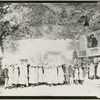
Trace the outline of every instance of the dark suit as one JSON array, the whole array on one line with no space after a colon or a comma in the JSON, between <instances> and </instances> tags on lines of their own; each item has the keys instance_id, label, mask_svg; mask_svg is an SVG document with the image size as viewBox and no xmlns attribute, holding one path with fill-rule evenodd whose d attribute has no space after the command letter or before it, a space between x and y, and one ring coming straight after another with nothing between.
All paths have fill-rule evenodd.
<instances>
[{"instance_id":1,"label":"dark suit","mask_svg":"<svg viewBox=\"0 0 100 100\"><path fill-rule=\"evenodd\" d=\"M95 38L96 37L92 38L92 47L97 47L98 43L97 39Z\"/></svg>"},{"instance_id":2,"label":"dark suit","mask_svg":"<svg viewBox=\"0 0 100 100\"><path fill-rule=\"evenodd\" d=\"M8 78L8 68L5 68L4 70L4 74L5 78Z\"/></svg>"}]
</instances>

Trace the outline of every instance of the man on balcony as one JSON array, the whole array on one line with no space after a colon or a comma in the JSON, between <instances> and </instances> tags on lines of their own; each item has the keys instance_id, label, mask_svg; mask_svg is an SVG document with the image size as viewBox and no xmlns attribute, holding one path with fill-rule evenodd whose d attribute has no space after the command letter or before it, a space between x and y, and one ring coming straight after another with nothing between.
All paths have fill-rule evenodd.
<instances>
[{"instance_id":1,"label":"man on balcony","mask_svg":"<svg viewBox=\"0 0 100 100\"><path fill-rule=\"evenodd\" d=\"M97 47L98 45L98 41L94 36L94 34L91 34L91 36L92 42L91 47Z\"/></svg>"}]
</instances>

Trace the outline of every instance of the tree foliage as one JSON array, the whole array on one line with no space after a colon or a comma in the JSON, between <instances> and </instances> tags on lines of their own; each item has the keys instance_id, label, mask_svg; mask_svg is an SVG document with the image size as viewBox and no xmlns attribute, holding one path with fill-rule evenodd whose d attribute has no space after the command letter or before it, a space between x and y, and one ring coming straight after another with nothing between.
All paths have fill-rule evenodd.
<instances>
[{"instance_id":1,"label":"tree foliage","mask_svg":"<svg viewBox=\"0 0 100 100\"><path fill-rule=\"evenodd\" d=\"M68 39L66 38L74 39L74 40L79 38L82 34L100 29L100 16L99 3L96 2L92 3L84 3L78 2L80 3L1 3L0 6L0 44L2 47L3 40L7 40L11 41L12 40L16 40L28 38L35 38L54 39Z\"/></svg>"}]
</instances>

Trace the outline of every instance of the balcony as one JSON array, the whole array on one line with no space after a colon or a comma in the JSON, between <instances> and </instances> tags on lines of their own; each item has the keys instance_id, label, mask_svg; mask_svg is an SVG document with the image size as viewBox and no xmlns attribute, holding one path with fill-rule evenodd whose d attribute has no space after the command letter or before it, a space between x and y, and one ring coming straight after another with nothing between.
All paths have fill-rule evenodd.
<instances>
[{"instance_id":1,"label":"balcony","mask_svg":"<svg viewBox=\"0 0 100 100\"><path fill-rule=\"evenodd\" d=\"M100 56L100 47L96 47L92 48L87 48L86 53L87 56L89 57L96 56Z\"/></svg>"}]
</instances>

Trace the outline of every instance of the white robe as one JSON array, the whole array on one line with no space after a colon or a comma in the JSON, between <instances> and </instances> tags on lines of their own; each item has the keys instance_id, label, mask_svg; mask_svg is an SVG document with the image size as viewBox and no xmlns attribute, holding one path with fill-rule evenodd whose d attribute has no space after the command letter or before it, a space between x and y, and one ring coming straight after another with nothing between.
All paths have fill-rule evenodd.
<instances>
[{"instance_id":1,"label":"white robe","mask_svg":"<svg viewBox=\"0 0 100 100\"><path fill-rule=\"evenodd\" d=\"M63 83L64 81L64 73L62 68L60 67L58 67L58 83Z\"/></svg>"},{"instance_id":2,"label":"white robe","mask_svg":"<svg viewBox=\"0 0 100 100\"><path fill-rule=\"evenodd\" d=\"M19 74L18 65L15 65L14 68L14 79L13 83L16 84L18 84L18 80Z\"/></svg>"},{"instance_id":3,"label":"white robe","mask_svg":"<svg viewBox=\"0 0 100 100\"><path fill-rule=\"evenodd\" d=\"M37 68L33 67L30 66L29 69L29 83L33 83L34 84L38 83L37 76Z\"/></svg>"},{"instance_id":4,"label":"white robe","mask_svg":"<svg viewBox=\"0 0 100 100\"><path fill-rule=\"evenodd\" d=\"M14 72L13 66L12 66L10 68L9 66L8 72L8 76L9 78L8 83L10 87L13 83L14 75L13 71Z\"/></svg>"},{"instance_id":5,"label":"white robe","mask_svg":"<svg viewBox=\"0 0 100 100\"><path fill-rule=\"evenodd\" d=\"M78 80L78 69L75 69L74 76L74 80Z\"/></svg>"},{"instance_id":6,"label":"white robe","mask_svg":"<svg viewBox=\"0 0 100 100\"><path fill-rule=\"evenodd\" d=\"M93 77L95 73L94 66L95 65L91 63L89 69L89 77L93 76L91 77Z\"/></svg>"},{"instance_id":7,"label":"white robe","mask_svg":"<svg viewBox=\"0 0 100 100\"><path fill-rule=\"evenodd\" d=\"M42 67L39 67L38 70L38 82L42 83L43 81L43 72Z\"/></svg>"},{"instance_id":8,"label":"white robe","mask_svg":"<svg viewBox=\"0 0 100 100\"><path fill-rule=\"evenodd\" d=\"M97 69L97 76L100 77L100 64L99 62Z\"/></svg>"},{"instance_id":9,"label":"white robe","mask_svg":"<svg viewBox=\"0 0 100 100\"><path fill-rule=\"evenodd\" d=\"M50 67L48 67L48 74L47 79L48 77L47 82L48 84L52 84L52 68Z\"/></svg>"},{"instance_id":10,"label":"white robe","mask_svg":"<svg viewBox=\"0 0 100 100\"><path fill-rule=\"evenodd\" d=\"M82 68L79 68L79 80L83 80L84 79L83 76L83 72Z\"/></svg>"},{"instance_id":11,"label":"white robe","mask_svg":"<svg viewBox=\"0 0 100 100\"><path fill-rule=\"evenodd\" d=\"M54 65L53 70L53 83L56 84L58 83L58 77L57 73L57 69Z\"/></svg>"},{"instance_id":12,"label":"white robe","mask_svg":"<svg viewBox=\"0 0 100 100\"><path fill-rule=\"evenodd\" d=\"M48 77L47 72L47 67L44 67L43 79L44 80L42 81L47 83L47 77L48 79L47 75Z\"/></svg>"},{"instance_id":13,"label":"white robe","mask_svg":"<svg viewBox=\"0 0 100 100\"><path fill-rule=\"evenodd\" d=\"M50 71L49 73L49 67L47 65L46 74L46 81L48 84L49 80L49 75Z\"/></svg>"},{"instance_id":14,"label":"white robe","mask_svg":"<svg viewBox=\"0 0 100 100\"><path fill-rule=\"evenodd\" d=\"M20 73L18 83L21 84L26 84L27 85L28 84L28 80L27 75L28 75L27 71L27 67L25 65L21 65L20 68Z\"/></svg>"}]
</instances>

